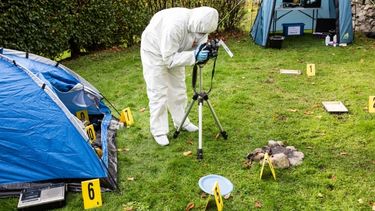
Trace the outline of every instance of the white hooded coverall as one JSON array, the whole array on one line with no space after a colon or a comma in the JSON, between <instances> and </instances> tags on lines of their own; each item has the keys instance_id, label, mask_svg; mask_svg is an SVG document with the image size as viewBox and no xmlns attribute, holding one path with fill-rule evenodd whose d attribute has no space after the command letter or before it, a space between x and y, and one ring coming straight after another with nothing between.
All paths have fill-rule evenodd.
<instances>
[{"instance_id":1,"label":"white hooded coverall","mask_svg":"<svg viewBox=\"0 0 375 211\"><path fill-rule=\"evenodd\" d=\"M141 43L141 56L143 68L143 73L147 88L147 94L149 99L150 115L150 129L153 136L165 135L169 133L168 116L167 109L171 114L174 125L179 126L184 116L187 103L187 98L185 80L185 66L195 64L195 55L194 50L199 44L207 42L208 34L216 30L218 23L218 11L209 7L200 7L195 9L179 8L171 8L160 11L153 16L149 24L142 34ZM184 125L189 124L189 119L186 119Z\"/></svg>"}]
</instances>

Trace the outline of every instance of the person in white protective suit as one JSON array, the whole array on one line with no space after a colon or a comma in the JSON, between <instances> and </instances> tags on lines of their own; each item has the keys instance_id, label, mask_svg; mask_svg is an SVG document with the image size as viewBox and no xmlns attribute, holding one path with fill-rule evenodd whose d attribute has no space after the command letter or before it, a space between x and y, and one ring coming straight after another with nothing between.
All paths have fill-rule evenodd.
<instances>
[{"instance_id":1,"label":"person in white protective suit","mask_svg":"<svg viewBox=\"0 0 375 211\"><path fill-rule=\"evenodd\" d=\"M207 42L208 34L216 30L218 23L218 13L216 9L209 7L200 7L195 9L179 8L171 8L160 11L155 14L142 34L141 45L141 55L144 77L147 87L147 94L149 99L150 115L150 130L156 142L160 145L164 146L170 144L167 135L169 131L168 118L168 109L171 114L175 128L180 125L185 113L185 108L187 104L187 99L185 79L185 65L192 65L196 62L203 62L209 59L207 50L199 50L199 46ZM191 132L197 131L198 127L191 123L188 118L185 121L182 129Z\"/></svg>"}]
</instances>

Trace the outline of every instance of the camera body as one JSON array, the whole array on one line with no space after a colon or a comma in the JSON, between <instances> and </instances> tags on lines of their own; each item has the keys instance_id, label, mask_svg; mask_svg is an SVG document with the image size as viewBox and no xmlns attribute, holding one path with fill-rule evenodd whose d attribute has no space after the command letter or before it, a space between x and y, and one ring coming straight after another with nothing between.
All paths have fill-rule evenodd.
<instances>
[{"instance_id":1,"label":"camera body","mask_svg":"<svg viewBox=\"0 0 375 211\"><path fill-rule=\"evenodd\" d=\"M197 64L202 66L202 65L206 64L209 59L214 58L216 59L218 55L218 51L220 46L220 40L216 39L211 39L213 40L210 40L206 43L203 44L199 46L199 52L205 50L203 51L208 51L208 55L207 60L203 61L197 62Z\"/></svg>"},{"instance_id":2,"label":"camera body","mask_svg":"<svg viewBox=\"0 0 375 211\"><path fill-rule=\"evenodd\" d=\"M207 42L205 47L204 48L204 49L209 51L209 58L214 58L218 56L218 52L220 45L219 40L217 39L213 39Z\"/></svg>"}]
</instances>

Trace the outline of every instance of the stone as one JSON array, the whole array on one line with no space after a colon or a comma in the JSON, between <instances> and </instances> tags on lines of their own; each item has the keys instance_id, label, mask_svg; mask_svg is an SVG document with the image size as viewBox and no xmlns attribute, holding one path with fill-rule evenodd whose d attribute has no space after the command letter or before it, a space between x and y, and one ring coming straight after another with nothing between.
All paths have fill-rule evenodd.
<instances>
[{"instance_id":1,"label":"stone","mask_svg":"<svg viewBox=\"0 0 375 211\"><path fill-rule=\"evenodd\" d=\"M253 152L250 153L245 157L249 160L253 160L251 161L255 160L258 161L263 158L264 154L264 151L260 148L256 148Z\"/></svg>"},{"instance_id":2,"label":"stone","mask_svg":"<svg viewBox=\"0 0 375 211\"><path fill-rule=\"evenodd\" d=\"M273 154L270 158L270 159L273 164L275 168L282 168L280 169L288 168L290 167L290 163L288 157L283 153L279 153L277 154Z\"/></svg>"},{"instance_id":3,"label":"stone","mask_svg":"<svg viewBox=\"0 0 375 211\"><path fill-rule=\"evenodd\" d=\"M252 152L255 153L259 153L263 152L262 148L257 148Z\"/></svg>"},{"instance_id":4,"label":"stone","mask_svg":"<svg viewBox=\"0 0 375 211\"><path fill-rule=\"evenodd\" d=\"M287 146L286 148L287 150L296 151L296 148L293 146Z\"/></svg>"},{"instance_id":5,"label":"stone","mask_svg":"<svg viewBox=\"0 0 375 211\"><path fill-rule=\"evenodd\" d=\"M303 153L298 151L294 151L293 154L293 156L288 158L290 163L292 166L296 166L302 164L302 161L304 157L304 154Z\"/></svg>"},{"instance_id":6,"label":"stone","mask_svg":"<svg viewBox=\"0 0 375 211\"><path fill-rule=\"evenodd\" d=\"M268 142L268 146L271 147L278 145L276 141L272 140L269 140Z\"/></svg>"},{"instance_id":7,"label":"stone","mask_svg":"<svg viewBox=\"0 0 375 211\"><path fill-rule=\"evenodd\" d=\"M278 145L274 145L276 146L271 147L271 152L272 154L285 153L286 149L285 147Z\"/></svg>"},{"instance_id":8,"label":"stone","mask_svg":"<svg viewBox=\"0 0 375 211\"><path fill-rule=\"evenodd\" d=\"M259 161L263 159L264 157L264 153L260 152L262 153L257 153L253 158L254 161Z\"/></svg>"}]
</instances>

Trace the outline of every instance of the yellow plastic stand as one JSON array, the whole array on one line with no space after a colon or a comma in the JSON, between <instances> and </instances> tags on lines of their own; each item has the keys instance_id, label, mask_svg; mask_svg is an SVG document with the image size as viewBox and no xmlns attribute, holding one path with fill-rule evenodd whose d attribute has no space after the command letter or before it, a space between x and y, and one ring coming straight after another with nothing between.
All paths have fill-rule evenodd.
<instances>
[{"instance_id":1,"label":"yellow plastic stand","mask_svg":"<svg viewBox=\"0 0 375 211\"><path fill-rule=\"evenodd\" d=\"M224 206L222 198L220 191L219 185L217 181L216 181L213 188L213 191L216 203L217 209L218 211L222 211Z\"/></svg>"},{"instance_id":2,"label":"yellow plastic stand","mask_svg":"<svg viewBox=\"0 0 375 211\"><path fill-rule=\"evenodd\" d=\"M267 153L265 153L261 169L260 175L260 179L262 179L263 172L266 161L267 162L271 170L273 176L276 181L276 174L272 163L269 157L269 154Z\"/></svg>"},{"instance_id":3,"label":"yellow plastic stand","mask_svg":"<svg viewBox=\"0 0 375 211\"><path fill-rule=\"evenodd\" d=\"M131 111L129 107L128 107L124 109L123 109L121 113L120 114L120 122L121 122L125 123L127 127L128 127L134 124L134 121Z\"/></svg>"},{"instance_id":4,"label":"yellow plastic stand","mask_svg":"<svg viewBox=\"0 0 375 211\"><path fill-rule=\"evenodd\" d=\"M81 111L77 111L76 114L76 115L78 118L79 119L83 122L87 121L88 123L89 121L88 111L86 110L79 110Z\"/></svg>"},{"instance_id":5,"label":"yellow plastic stand","mask_svg":"<svg viewBox=\"0 0 375 211\"><path fill-rule=\"evenodd\" d=\"M88 126L85 128L85 130L90 140L90 143L94 142L96 139L96 135L95 130L93 125L92 124Z\"/></svg>"},{"instance_id":6,"label":"yellow plastic stand","mask_svg":"<svg viewBox=\"0 0 375 211\"><path fill-rule=\"evenodd\" d=\"M315 76L316 71L315 66L315 64L307 64L307 71L306 69L307 76Z\"/></svg>"},{"instance_id":7,"label":"yellow plastic stand","mask_svg":"<svg viewBox=\"0 0 375 211\"><path fill-rule=\"evenodd\" d=\"M89 180L81 182L82 194L83 201L84 203L84 209L88 209L92 208L101 207L102 205L102 200L100 188L100 183L99 179L92 179L94 180Z\"/></svg>"},{"instance_id":8,"label":"yellow plastic stand","mask_svg":"<svg viewBox=\"0 0 375 211\"><path fill-rule=\"evenodd\" d=\"M369 108L369 113L375 113L375 96L369 96L369 103L368 110Z\"/></svg>"}]
</instances>

